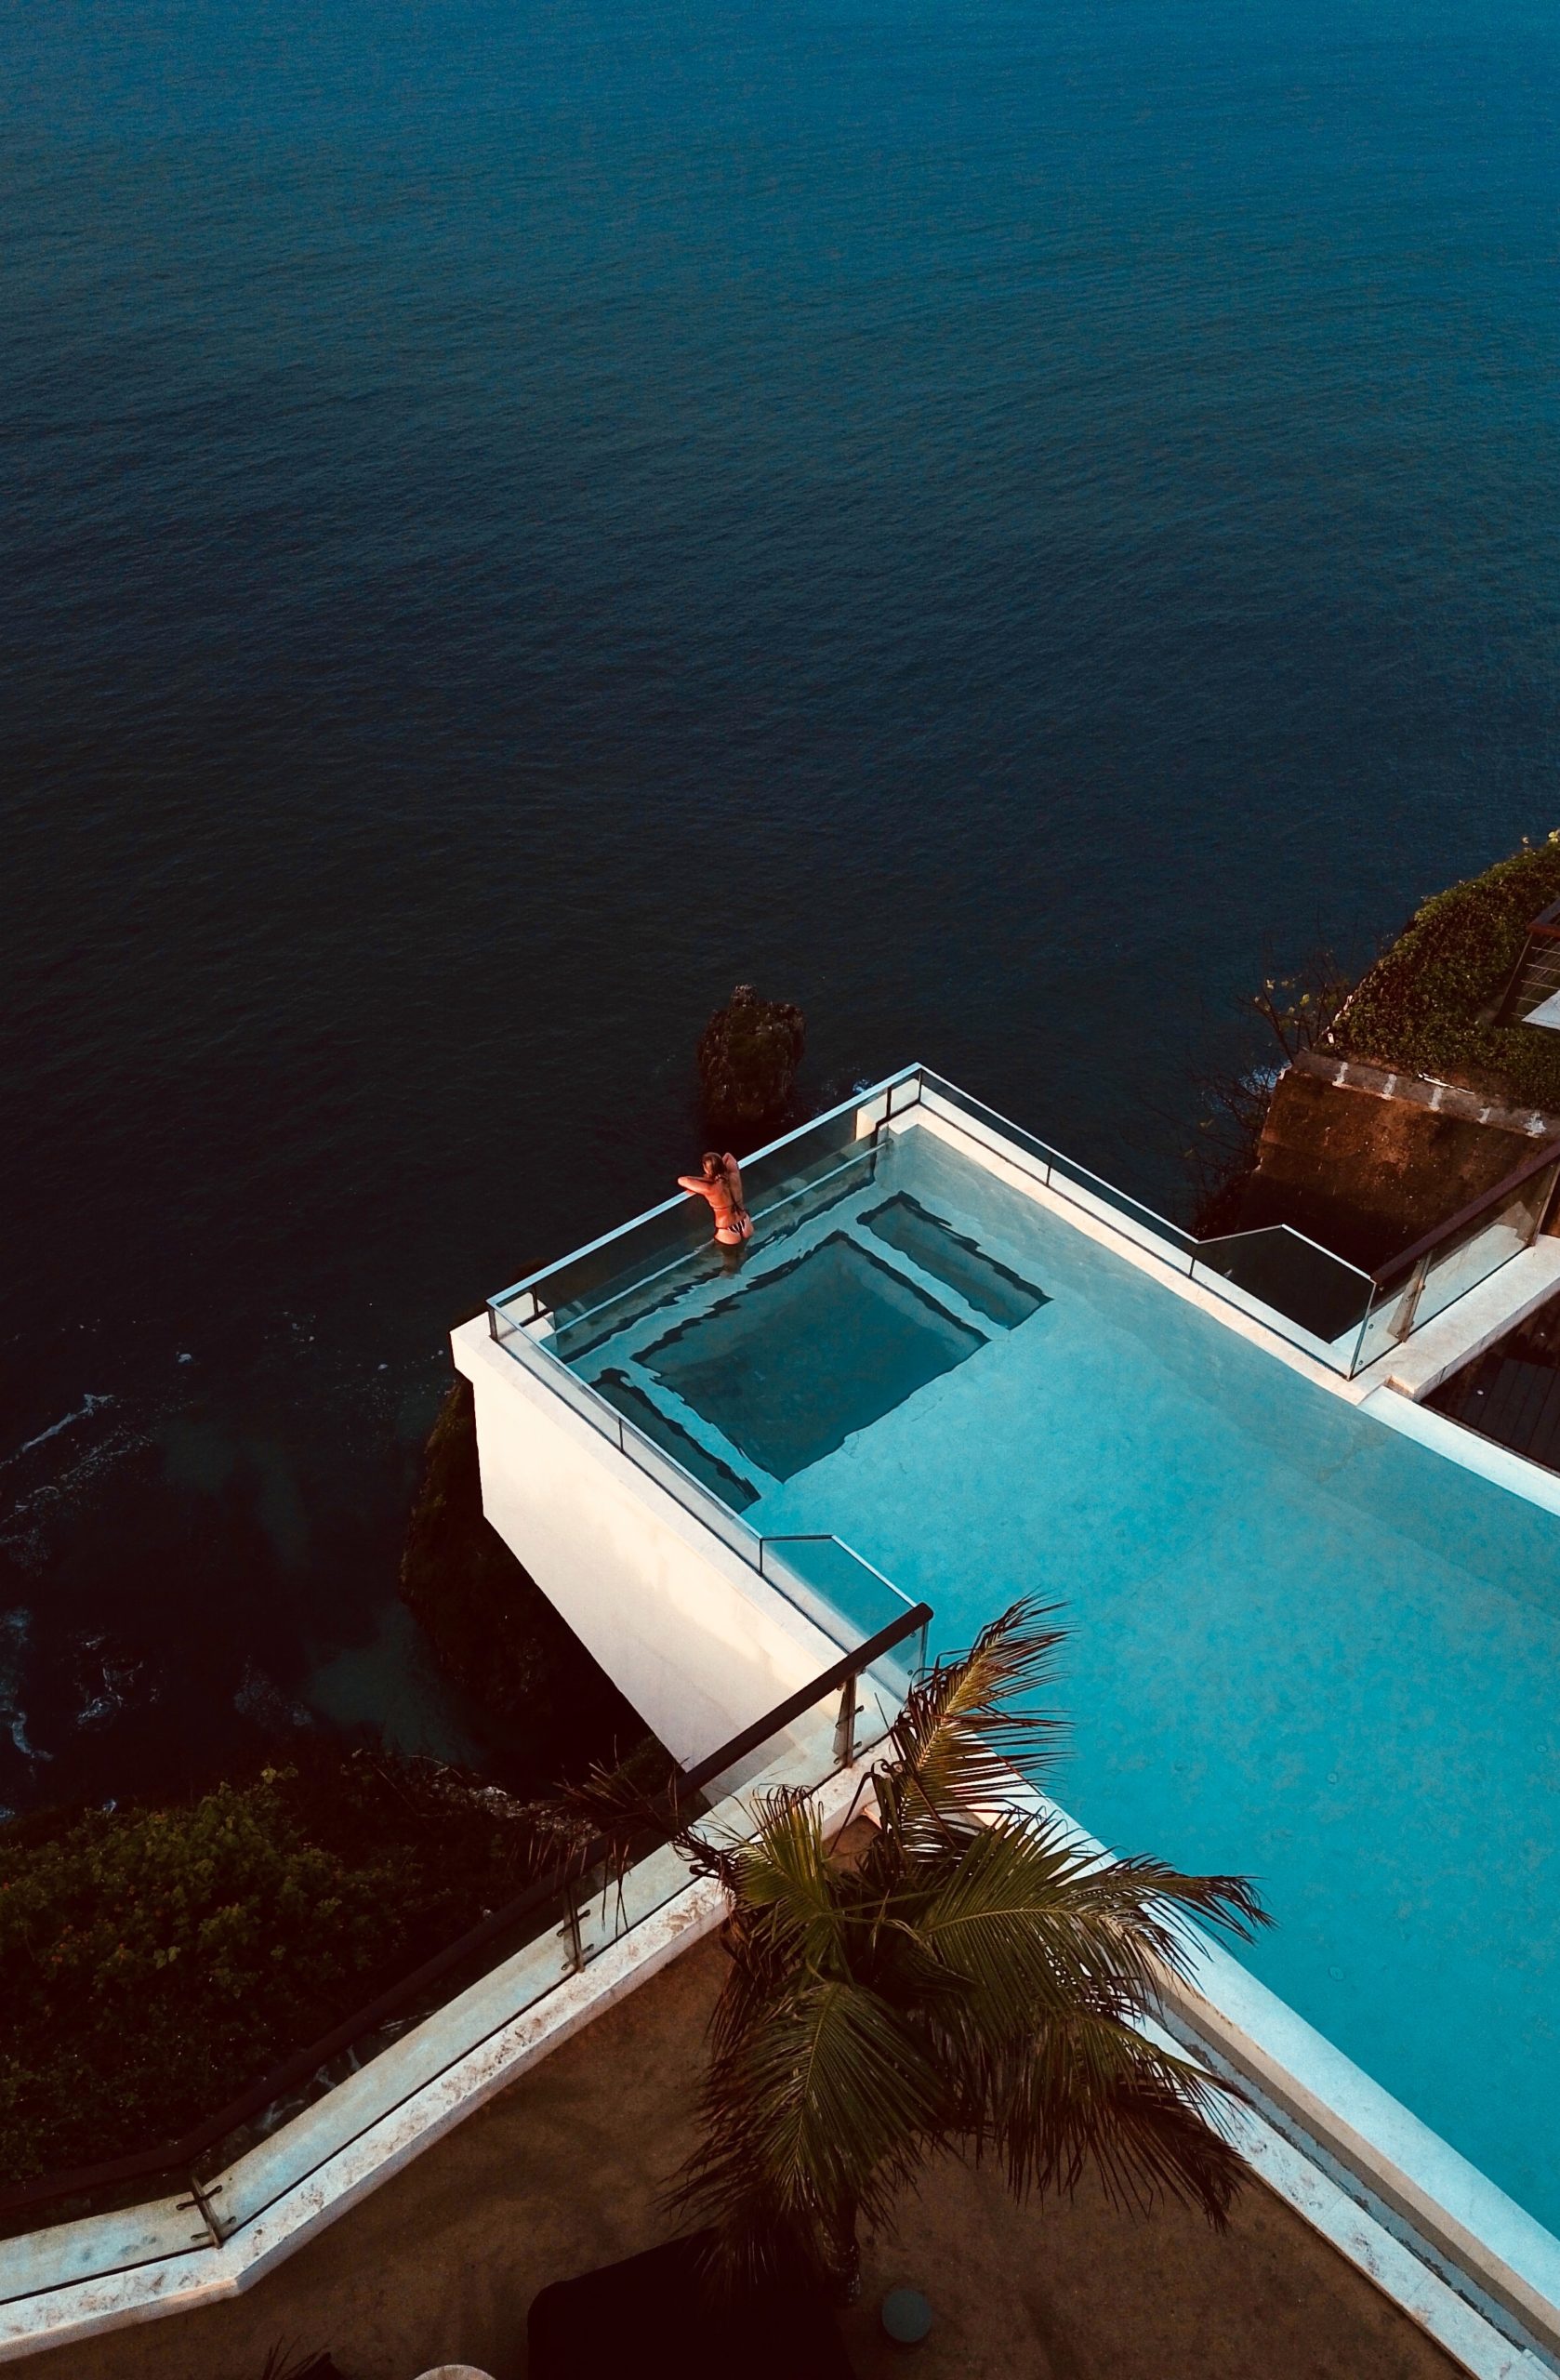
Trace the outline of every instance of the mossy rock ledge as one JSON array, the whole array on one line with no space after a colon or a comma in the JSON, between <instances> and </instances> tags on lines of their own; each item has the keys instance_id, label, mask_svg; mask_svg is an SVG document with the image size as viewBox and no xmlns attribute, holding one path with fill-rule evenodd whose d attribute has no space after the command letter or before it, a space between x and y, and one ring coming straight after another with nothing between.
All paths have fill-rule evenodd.
<instances>
[{"instance_id":1,"label":"mossy rock ledge","mask_svg":"<svg viewBox=\"0 0 1560 2380\"><path fill-rule=\"evenodd\" d=\"M401 1594L420 1622L442 1669L497 1721L506 1770L514 1783L540 1792L596 1763L614 1766L646 1741L645 1723L620 1694L483 1514L472 1389L463 1378L450 1389L428 1443L423 1488L413 1513L401 1571Z\"/></svg>"},{"instance_id":2,"label":"mossy rock ledge","mask_svg":"<svg viewBox=\"0 0 1560 2380\"><path fill-rule=\"evenodd\" d=\"M697 1059L707 1118L713 1130L776 1118L786 1110L805 1049L805 1018L795 1004L760 998L752 985L738 984L728 1004L713 1013L700 1039Z\"/></svg>"},{"instance_id":3,"label":"mossy rock ledge","mask_svg":"<svg viewBox=\"0 0 1560 2380\"><path fill-rule=\"evenodd\" d=\"M1497 1022L1501 997L1521 957L1532 919L1560 897L1560 830L1535 845L1528 843L1476 876L1425 899L1400 935L1369 970L1345 1004L1324 1047L1365 1063L1424 1074L1474 1091L1487 1099L1520 1104L1551 1114L1560 1112L1560 1035L1522 1022Z\"/></svg>"}]
</instances>

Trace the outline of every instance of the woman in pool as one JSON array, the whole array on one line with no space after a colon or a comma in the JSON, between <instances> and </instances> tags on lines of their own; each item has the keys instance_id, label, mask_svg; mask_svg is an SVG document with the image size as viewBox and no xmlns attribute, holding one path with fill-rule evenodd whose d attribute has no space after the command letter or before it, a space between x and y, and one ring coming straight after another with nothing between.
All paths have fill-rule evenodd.
<instances>
[{"instance_id":1,"label":"woman in pool","mask_svg":"<svg viewBox=\"0 0 1560 2380\"><path fill-rule=\"evenodd\" d=\"M679 1176L680 1185L691 1196L704 1197L712 1210L715 1239L734 1264L740 1258L740 1249L752 1235L752 1221L744 1204L741 1176L734 1156L711 1151L704 1154L700 1176Z\"/></svg>"}]
</instances>

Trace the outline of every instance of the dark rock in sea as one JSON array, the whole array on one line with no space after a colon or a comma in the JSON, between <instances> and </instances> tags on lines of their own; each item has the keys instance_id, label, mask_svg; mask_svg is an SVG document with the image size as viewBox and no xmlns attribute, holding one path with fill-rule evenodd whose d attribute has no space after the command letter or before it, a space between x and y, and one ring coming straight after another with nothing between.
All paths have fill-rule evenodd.
<instances>
[{"instance_id":1,"label":"dark rock in sea","mask_svg":"<svg viewBox=\"0 0 1560 2380\"><path fill-rule=\"evenodd\" d=\"M699 1043L697 1058L707 1120L717 1131L731 1124L749 1125L779 1116L786 1107L805 1047L805 1022L802 1011L792 1003L760 999L751 985L737 985L728 1004L711 1016Z\"/></svg>"},{"instance_id":2,"label":"dark rock in sea","mask_svg":"<svg viewBox=\"0 0 1560 2380\"><path fill-rule=\"evenodd\" d=\"M401 1571L401 1594L423 1626L442 1668L500 1723L501 1766L507 1780L522 1791L546 1791L562 1778L581 1775L593 1763L613 1766L646 1738L644 1722L614 1686L483 1514L472 1390L463 1379L450 1390L428 1443L423 1488L413 1514Z\"/></svg>"}]
</instances>

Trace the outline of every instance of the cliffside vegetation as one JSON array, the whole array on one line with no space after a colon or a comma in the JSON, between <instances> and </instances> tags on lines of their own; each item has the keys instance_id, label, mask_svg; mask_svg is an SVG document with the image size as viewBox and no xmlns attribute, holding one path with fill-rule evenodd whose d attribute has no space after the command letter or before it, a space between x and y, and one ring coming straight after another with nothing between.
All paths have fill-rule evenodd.
<instances>
[{"instance_id":1,"label":"cliffside vegetation","mask_svg":"<svg viewBox=\"0 0 1560 2380\"><path fill-rule=\"evenodd\" d=\"M1244 1073L1196 1078L1204 1114L1186 1154L1194 1183L1194 1226L1204 1236L1285 1220L1364 1264L1390 1254L1482 1190L1512 1164L1486 1128L1397 1108L1281 1073L1306 1051L1454 1083L1499 1104L1560 1113L1560 1036L1539 1027L1493 1022L1536 917L1560 897L1560 834L1427 899L1355 986L1326 950L1289 975L1272 978L1244 1005L1270 1030L1269 1063ZM1307 1148L1314 1180L1303 1181Z\"/></svg>"},{"instance_id":2,"label":"cliffside vegetation","mask_svg":"<svg viewBox=\"0 0 1560 2380\"><path fill-rule=\"evenodd\" d=\"M532 1871L534 1830L517 1808L428 1762L304 1746L284 1765L170 1807L44 1813L0 1829L0 2176L15 2181L166 2143L226 2103L525 1885Z\"/></svg>"},{"instance_id":3,"label":"cliffside vegetation","mask_svg":"<svg viewBox=\"0 0 1560 2380\"><path fill-rule=\"evenodd\" d=\"M1368 972L1349 1000L1326 1046L1360 1060L1427 1073L1519 1104L1560 1112L1560 1035L1519 1024L1501 1025L1487 1021L1522 952L1527 928L1538 913L1560 897L1560 836L1553 835L1424 902L1400 936Z\"/></svg>"}]
</instances>

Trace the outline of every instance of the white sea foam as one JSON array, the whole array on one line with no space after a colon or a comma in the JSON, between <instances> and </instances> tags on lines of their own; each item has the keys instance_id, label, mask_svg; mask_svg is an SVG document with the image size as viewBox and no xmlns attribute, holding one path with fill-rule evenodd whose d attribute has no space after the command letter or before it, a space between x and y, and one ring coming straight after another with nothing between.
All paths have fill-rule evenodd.
<instances>
[{"instance_id":1,"label":"white sea foam","mask_svg":"<svg viewBox=\"0 0 1560 2380\"><path fill-rule=\"evenodd\" d=\"M0 1514L0 1545L17 1561L36 1567L43 1560L45 1546L44 1525L49 1514L69 1507L106 1468L148 1442L143 1433L128 1427L112 1427L106 1436L81 1446L52 1477L46 1477L17 1494ZM28 1448L41 1446L65 1426L63 1422L20 1448L0 1466L1 1471L19 1461ZM94 1400L94 1407L114 1403L111 1396Z\"/></svg>"},{"instance_id":2,"label":"white sea foam","mask_svg":"<svg viewBox=\"0 0 1560 2380\"><path fill-rule=\"evenodd\" d=\"M19 1699L21 1682L22 1659L30 1633L31 1614L25 1606L18 1606L0 1614L0 1727L5 1727L18 1753L32 1764L49 1761L52 1755L32 1745L25 1731L27 1715Z\"/></svg>"},{"instance_id":3,"label":"white sea foam","mask_svg":"<svg viewBox=\"0 0 1560 2380\"><path fill-rule=\"evenodd\" d=\"M83 1421L90 1418L96 1411L115 1402L112 1395L94 1395L89 1393L85 1395L84 1404L23 1443L0 1461L0 1470L7 1469L27 1454Z\"/></svg>"}]
</instances>

